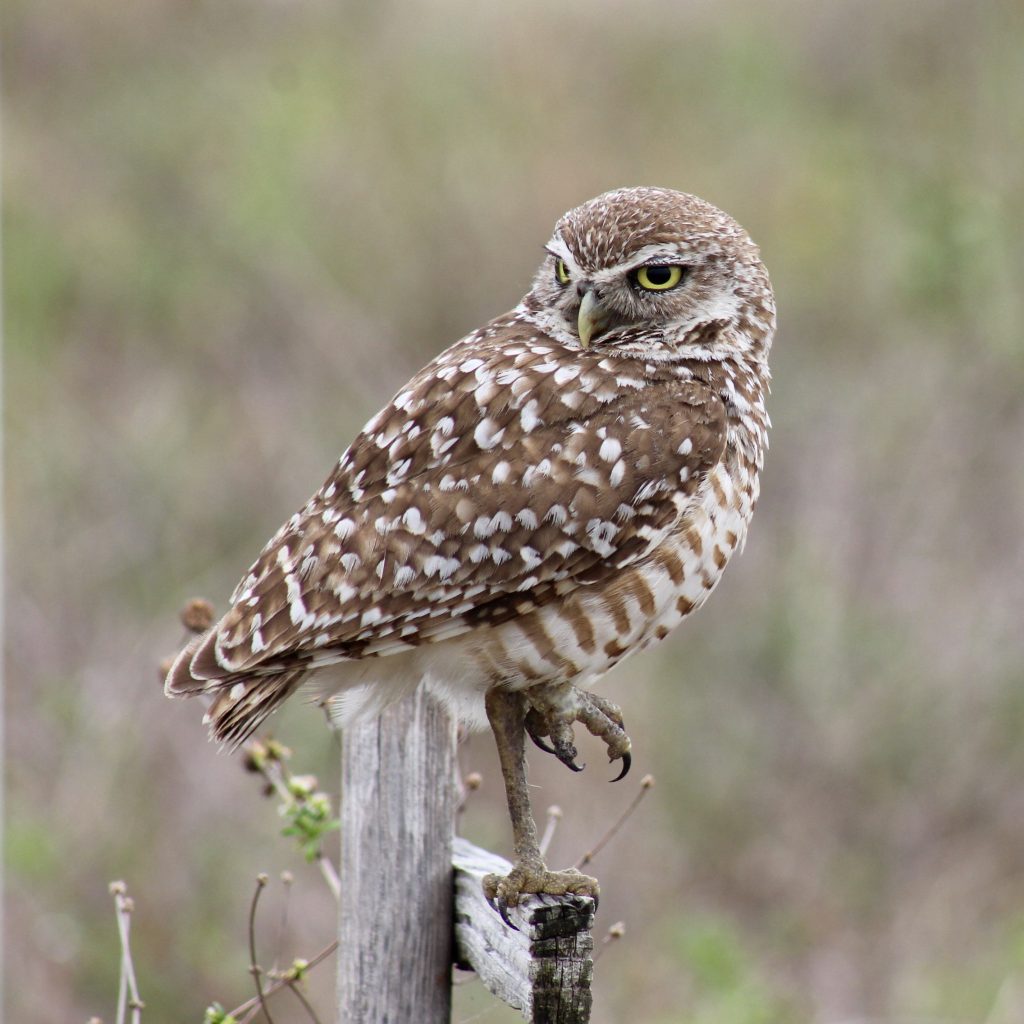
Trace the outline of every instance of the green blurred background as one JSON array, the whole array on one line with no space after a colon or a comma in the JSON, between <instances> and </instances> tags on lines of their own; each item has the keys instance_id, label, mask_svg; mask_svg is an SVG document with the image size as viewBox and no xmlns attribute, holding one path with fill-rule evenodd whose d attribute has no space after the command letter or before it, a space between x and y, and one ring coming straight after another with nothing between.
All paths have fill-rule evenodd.
<instances>
[{"instance_id":1,"label":"green blurred background","mask_svg":"<svg viewBox=\"0 0 1024 1024\"><path fill-rule=\"evenodd\" d=\"M4 9L6 386L8 544L7 1015L14 1022L113 1020L119 951L107 883L123 877L136 901L133 948L148 1021L198 1021L213 998L231 1006L250 995L244 924L256 872L296 872L286 928L278 930L282 887L271 885L261 938L266 956L311 955L332 936L334 909L321 880L286 840L256 780L206 742L198 705L165 701L155 668L182 640L176 609L194 593L222 602L265 539L318 485L356 430L409 375L452 340L518 301L560 212L611 186L650 183L696 192L731 212L761 244L778 296L772 448L749 544L706 609L659 650L625 664L602 689L624 705L636 749L635 778L653 771L659 785L594 867L605 886L598 931L621 918L628 931L598 962L594 1024L840 1024L851 1021L1010 1024L1024 1019L1024 163L1024 10L1018 2L650 2L613 3L331 2L324 0L9 0ZM634 792L607 784L599 750L584 746L592 767L579 778L534 757L535 804L565 810L551 860L570 863L600 835ZM476 737L463 750L464 766L485 776L463 822L468 835L507 854L509 835L489 737ZM301 769L334 791L337 745L314 710L298 706L274 724ZM511 1022L473 983L458 988L456 1021ZM312 996L330 1020L332 967L312 975ZM277 1023L309 1019L282 997Z\"/></svg>"}]
</instances>

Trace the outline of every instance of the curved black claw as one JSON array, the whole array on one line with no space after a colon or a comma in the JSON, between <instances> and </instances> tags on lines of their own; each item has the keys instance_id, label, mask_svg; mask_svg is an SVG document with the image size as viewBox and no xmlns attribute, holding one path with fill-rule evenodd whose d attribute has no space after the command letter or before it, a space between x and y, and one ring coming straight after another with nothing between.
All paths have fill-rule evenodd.
<instances>
[{"instance_id":1,"label":"curved black claw","mask_svg":"<svg viewBox=\"0 0 1024 1024\"><path fill-rule=\"evenodd\" d=\"M508 906L507 901L503 896L498 896L496 900L497 905L496 909L504 923L513 930L520 931L511 921L507 912Z\"/></svg>"},{"instance_id":2,"label":"curved black claw","mask_svg":"<svg viewBox=\"0 0 1024 1024\"><path fill-rule=\"evenodd\" d=\"M546 753L555 754L556 752L554 747L549 745L543 738L527 730L527 734L535 745L540 749Z\"/></svg>"},{"instance_id":3,"label":"curved black claw","mask_svg":"<svg viewBox=\"0 0 1024 1024\"><path fill-rule=\"evenodd\" d=\"M527 714L524 725L526 733L538 748L547 753L553 754L556 752L554 746L548 744L544 738L548 733L543 717L536 710L531 708Z\"/></svg>"},{"instance_id":4,"label":"curved black claw","mask_svg":"<svg viewBox=\"0 0 1024 1024\"><path fill-rule=\"evenodd\" d=\"M576 764L577 749L571 742L561 739L557 736L553 736L554 752L555 756L565 765L572 770L576 772L582 771L585 765Z\"/></svg>"},{"instance_id":5,"label":"curved black claw","mask_svg":"<svg viewBox=\"0 0 1024 1024\"><path fill-rule=\"evenodd\" d=\"M631 767L631 753L627 751L622 756L622 767L619 774L610 781L615 782L619 781L627 775Z\"/></svg>"},{"instance_id":6,"label":"curved black claw","mask_svg":"<svg viewBox=\"0 0 1024 1024\"><path fill-rule=\"evenodd\" d=\"M575 758L577 753L574 747L567 751L555 751L556 757L567 767L576 772L580 772L585 768L585 764L577 764Z\"/></svg>"}]
</instances>

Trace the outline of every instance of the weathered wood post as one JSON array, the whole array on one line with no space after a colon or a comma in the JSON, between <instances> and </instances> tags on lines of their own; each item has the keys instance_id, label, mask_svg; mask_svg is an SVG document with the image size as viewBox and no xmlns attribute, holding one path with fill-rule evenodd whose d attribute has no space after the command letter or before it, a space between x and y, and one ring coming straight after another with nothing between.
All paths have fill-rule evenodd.
<instances>
[{"instance_id":1,"label":"weathered wood post","mask_svg":"<svg viewBox=\"0 0 1024 1024\"><path fill-rule=\"evenodd\" d=\"M451 1011L452 918L453 910L452 843L455 814L455 726L447 711L421 686L416 691L372 721L347 728L342 735L341 892L338 959L338 1020L348 1024L449 1024Z\"/></svg>"},{"instance_id":2,"label":"weathered wood post","mask_svg":"<svg viewBox=\"0 0 1024 1024\"><path fill-rule=\"evenodd\" d=\"M531 1024L588 1024L592 1004L593 940L591 933L596 905L592 897L572 895L527 897L508 913L515 928L509 929L485 902L481 882L486 873L508 873L511 863L458 837L454 842L455 884L455 942L457 959L462 965L472 967L488 990L504 1002L520 1011Z\"/></svg>"},{"instance_id":3,"label":"weathered wood post","mask_svg":"<svg viewBox=\"0 0 1024 1024\"><path fill-rule=\"evenodd\" d=\"M536 1024L588 1024L591 1002L593 899L576 896L533 896L508 912L516 929L509 929L485 902L480 882L487 872L507 873L510 863L461 839L453 841L456 810L455 777L456 726L444 708L422 687L372 721L345 729L342 735L341 870L338 964L338 1019L343 1024L449 1024L451 1015L451 970L453 961L475 970L490 991Z\"/></svg>"}]
</instances>

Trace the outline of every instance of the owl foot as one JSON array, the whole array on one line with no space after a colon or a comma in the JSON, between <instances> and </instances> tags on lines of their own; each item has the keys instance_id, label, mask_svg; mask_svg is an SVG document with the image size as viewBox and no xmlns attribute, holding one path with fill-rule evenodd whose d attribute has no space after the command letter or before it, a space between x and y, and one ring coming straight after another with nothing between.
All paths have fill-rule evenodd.
<instances>
[{"instance_id":1,"label":"owl foot","mask_svg":"<svg viewBox=\"0 0 1024 1024\"><path fill-rule=\"evenodd\" d=\"M530 894L546 894L558 896L568 894L587 896L593 898L596 912L600 888L597 880L574 869L551 871L539 862L518 862L508 875L487 874L483 880L483 891L487 901L509 927L518 930L508 917L508 908L517 906L522 896Z\"/></svg>"},{"instance_id":2,"label":"owl foot","mask_svg":"<svg viewBox=\"0 0 1024 1024\"><path fill-rule=\"evenodd\" d=\"M631 742L625 731L621 711L618 706L604 698L572 686L565 686L555 689L539 688L526 692L530 705L524 724L526 732L539 748L554 755L572 771L581 771L584 766L576 763L577 750L574 744L573 723L579 720L593 736L604 740L611 761L622 759L621 772L611 781L620 781L631 768Z\"/></svg>"}]
</instances>

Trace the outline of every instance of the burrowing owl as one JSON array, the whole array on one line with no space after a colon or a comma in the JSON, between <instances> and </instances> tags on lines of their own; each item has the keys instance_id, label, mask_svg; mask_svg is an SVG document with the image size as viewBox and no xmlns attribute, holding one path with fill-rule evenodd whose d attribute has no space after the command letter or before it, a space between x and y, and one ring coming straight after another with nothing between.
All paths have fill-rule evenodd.
<instances>
[{"instance_id":1,"label":"burrowing owl","mask_svg":"<svg viewBox=\"0 0 1024 1024\"><path fill-rule=\"evenodd\" d=\"M710 595L732 553L742 546L757 498L769 423L764 406L775 314L772 288L755 244L732 218L696 197L665 189L631 188L608 192L566 213L557 223L530 291L515 309L481 327L434 358L364 427L319 491L281 527L235 590L226 616L179 654L166 680L168 695L210 695L207 720L216 739L238 744L308 678L331 703L340 721L376 712L417 685L427 685L468 717L486 715L496 737L512 820L516 863L508 878L489 877L484 887L502 912L525 892L597 892L597 881L574 871L549 872L541 858L526 788L524 734L575 769L572 724L581 721L628 770L630 745L617 707L583 689L626 656L659 641Z\"/></svg>"}]
</instances>

